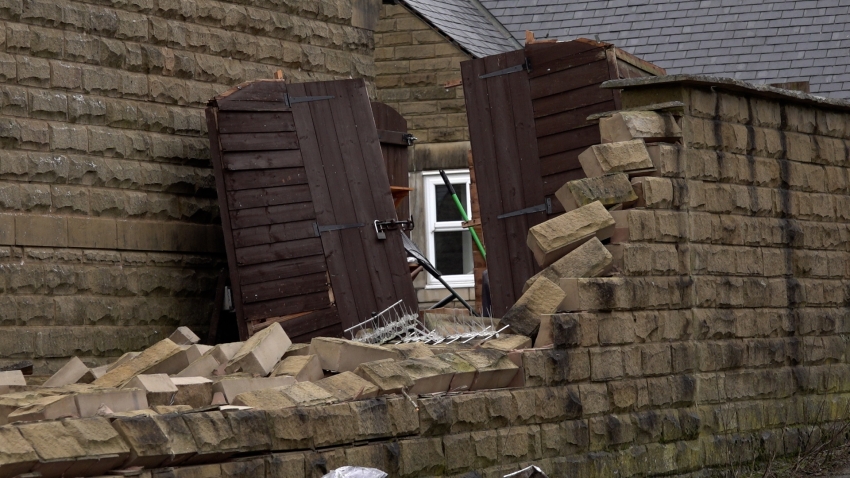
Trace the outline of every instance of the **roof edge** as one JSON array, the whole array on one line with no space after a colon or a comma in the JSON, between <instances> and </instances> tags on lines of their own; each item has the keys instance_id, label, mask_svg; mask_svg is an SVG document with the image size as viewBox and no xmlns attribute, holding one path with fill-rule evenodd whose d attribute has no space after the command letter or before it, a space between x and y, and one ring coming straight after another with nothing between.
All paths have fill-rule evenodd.
<instances>
[{"instance_id":1,"label":"roof edge","mask_svg":"<svg viewBox=\"0 0 850 478\"><path fill-rule=\"evenodd\" d=\"M787 101L825 108L834 109L850 112L850 100L843 100L814 95L797 91L778 88L763 84L754 84L731 78L700 75L692 75L680 74L673 75L612 80L605 81L599 86L603 88L622 89L637 89L667 85L676 85L718 88L731 91L754 94L762 97Z\"/></svg>"},{"instance_id":2,"label":"roof edge","mask_svg":"<svg viewBox=\"0 0 850 478\"><path fill-rule=\"evenodd\" d=\"M491 24L498 30L518 49L522 49L524 47L497 18L478 0L469 0Z\"/></svg>"}]
</instances>

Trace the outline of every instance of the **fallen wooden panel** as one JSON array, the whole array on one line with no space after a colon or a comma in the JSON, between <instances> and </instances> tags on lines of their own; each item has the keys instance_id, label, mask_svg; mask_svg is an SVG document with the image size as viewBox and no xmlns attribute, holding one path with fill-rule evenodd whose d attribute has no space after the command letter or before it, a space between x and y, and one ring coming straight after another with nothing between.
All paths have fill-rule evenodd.
<instances>
[{"instance_id":1,"label":"fallen wooden panel","mask_svg":"<svg viewBox=\"0 0 850 478\"><path fill-rule=\"evenodd\" d=\"M245 83L215 98L206 110L232 288L241 339L278 322L293 340L304 341L316 336L342 336L342 331L401 300L412 310L418 305L408 270L399 233L388 233L385 240L378 239L373 222L397 219L380 143L401 143L402 124L384 132L385 139L380 141L363 80L345 80L290 85L274 79ZM398 160L402 153L396 151L393 164L406 169L406 163ZM383 108L380 117L388 121L391 113Z\"/></svg>"},{"instance_id":2,"label":"fallen wooden panel","mask_svg":"<svg viewBox=\"0 0 850 478\"><path fill-rule=\"evenodd\" d=\"M523 246L527 229L564 211L553 194L568 181L584 178L578 156L589 147L600 142L599 127L586 119L589 115L620 109L619 91L598 88L602 82L613 79L666 74L664 70L634 57L606 43L580 39L568 42L529 44L525 49L461 63L463 83L476 178L481 186L478 191L481 219L487 252L493 316L501 317L521 295L525 281L540 271L528 249Z\"/></svg>"}]
</instances>

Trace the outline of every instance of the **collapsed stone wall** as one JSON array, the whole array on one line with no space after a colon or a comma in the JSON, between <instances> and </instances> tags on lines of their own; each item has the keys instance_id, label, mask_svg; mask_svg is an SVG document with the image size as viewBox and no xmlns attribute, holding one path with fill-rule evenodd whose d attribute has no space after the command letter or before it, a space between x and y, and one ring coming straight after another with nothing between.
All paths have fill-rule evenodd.
<instances>
[{"instance_id":1,"label":"collapsed stone wall","mask_svg":"<svg viewBox=\"0 0 850 478\"><path fill-rule=\"evenodd\" d=\"M125 351L143 348L167 335L177 325L190 325L202 335L211 316L217 276L225 266L214 181L210 165L204 107L210 98L243 81L271 77L280 68L293 81L364 77L371 83L375 75L373 31L379 9L376 1L312 0L193 0L122 0L91 2L71 0L11 0L0 3L0 279L0 364L34 358L37 372L54 371L70 356L79 355L95 366Z\"/></svg>"}]
</instances>

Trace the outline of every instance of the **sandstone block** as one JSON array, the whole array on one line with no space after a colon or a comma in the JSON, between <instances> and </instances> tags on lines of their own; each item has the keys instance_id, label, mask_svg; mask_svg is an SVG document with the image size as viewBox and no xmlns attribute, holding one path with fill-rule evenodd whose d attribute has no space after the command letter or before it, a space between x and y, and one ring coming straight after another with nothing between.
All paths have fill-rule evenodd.
<instances>
[{"instance_id":1,"label":"sandstone block","mask_svg":"<svg viewBox=\"0 0 850 478\"><path fill-rule=\"evenodd\" d=\"M601 240L611 237L615 222L612 216L601 203L597 201L561 215L530 228L527 238L527 244L534 254L537 263L541 266L548 266L578 247L594 236Z\"/></svg>"},{"instance_id":2,"label":"sandstone block","mask_svg":"<svg viewBox=\"0 0 850 478\"><path fill-rule=\"evenodd\" d=\"M35 397L31 396L13 398L11 394L2 398L6 400L0 400L0 424L5 424L13 422L26 422L48 420L70 417L80 417L73 395L58 395Z\"/></svg>"},{"instance_id":3,"label":"sandstone block","mask_svg":"<svg viewBox=\"0 0 850 478\"><path fill-rule=\"evenodd\" d=\"M226 370L228 374L241 371L265 376L269 374L292 343L278 322L256 333L244 343L240 349L227 365Z\"/></svg>"},{"instance_id":4,"label":"sandstone block","mask_svg":"<svg viewBox=\"0 0 850 478\"><path fill-rule=\"evenodd\" d=\"M615 224L610 239L610 244L621 244L629 241L630 237L630 222L629 217L637 211L631 210L623 210L619 211L611 211L610 214L614 218ZM654 218L650 217L649 216L650 226L653 230L655 226ZM635 217L636 220L639 221L640 217Z\"/></svg>"},{"instance_id":5,"label":"sandstone block","mask_svg":"<svg viewBox=\"0 0 850 478\"><path fill-rule=\"evenodd\" d=\"M322 369L340 372L351 371L355 370L359 365L363 363L386 359L398 360L400 356L398 352L380 346L360 343L343 339L318 337L311 340L311 347L314 353L318 356L321 363Z\"/></svg>"},{"instance_id":6,"label":"sandstone block","mask_svg":"<svg viewBox=\"0 0 850 478\"><path fill-rule=\"evenodd\" d=\"M476 349L478 350L460 351L456 352L455 354L473 366L476 370L476 375L470 390L478 390L500 388L505 388L511 382L520 368L510 360L505 353L496 350L488 349Z\"/></svg>"},{"instance_id":7,"label":"sandstone block","mask_svg":"<svg viewBox=\"0 0 850 478\"><path fill-rule=\"evenodd\" d=\"M38 462L38 456L32 446L29 444L15 427L0 427L0 473L4 476L15 476L29 472Z\"/></svg>"},{"instance_id":8,"label":"sandstone block","mask_svg":"<svg viewBox=\"0 0 850 478\"><path fill-rule=\"evenodd\" d=\"M308 355L313 354L310 348L310 344L292 344L286 352L283 357L283 359L287 358L291 356Z\"/></svg>"},{"instance_id":9,"label":"sandstone block","mask_svg":"<svg viewBox=\"0 0 850 478\"><path fill-rule=\"evenodd\" d=\"M686 171L691 169L691 165L686 165L680 164L679 157L679 150L677 146L673 144L663 143L653 143L646 145L646 148L654 168L662 176L676 176L680 177L684 175Z\"/></svg>"},{"instance_id":10,"label":"sandstone block","mask_svg":"<svg viewBox=\"0 0 850 478\"><path fill-rule=\"evenodd\" d=\"M597 237L592 238L526 281L523 291L525 293L538 278L544 277L555 283L562 278L594 277L602 273L612 263L612 255Z\"/></svg>"},{"instance_id":11,"label":"sandstone block","mask_svg":"<svg viewBox=\"0 0 850 478\"><path fill-rule=\"evenodd\" d=\"M224 414L229 424L235 438L238 443L236 447L240 452L253 451L267 451L271 450L271 439L269 423L269 419L265 411L259 410L233 410L224 412Z\"/></svg>"},{"instance_id":12,"label":"sandstone block","mask_svg":"<svg viewBox=\"0 0 850 478\"><path fill-rule=\"evenodd\" d=\"M667 209L672 206L674 197L672 180L666 178L648 177L640 177L632 179L631 183L638 198L635 207L646 207L660 209Z\"/></svg>"},{"instance_id":13,"label":"sandstone block","mask_svg":"<svg viewBox=\"0 0 850 478\"><path fill-rule=\"evenodd\" d=\"M0 372L0 395L7 394L14 387L26 386L26 381L23 374L20 370L14 370L12 371Z\"/></svg>"},{"instance_id":14,"label":"sandstone block","mask_svg":"<svg viewBox=\"0 0 850 478\"><path fill-rule=\"evenodd\" d=\"M143 375L137 375L121 388L132 389L138 389L145 392L149 406L170 405L173 403L178 390L176 386L170 378L164 374L147 374Z\"/></svg>"},{"instance_id":15,"label":"sandstone block","mask_svg":"<svg viewBox=\"0 0 850 478\"><path fill-rule=\"evenodd\" d=\"M129 458L130 450L128 446L113 427L107 418L91 418L64 420L63 423L66 430L86 452L86 459L95 461L94 466L84 471L88 474L101 474L120 466Z\"/></svg>"},{"instance_id":16,"label":"sandstone block","mask_svg":"<svg viewBox=\"0 0 850 478\"><path fill-rule=\"evenodd\" d=\"M192 345L196 344L200 342L200 338L195 334L187 327L181 326L176 329L168 338L178 345Z\"/></svg>"},{"instance_id":17,"label":"sandstone block","mask_svg":"<svg viewBox=\"0 0 850 478\"><path fill-rule=\"evenodd\" d=\"M223 394L228 403L233 403L233 401L238 395L243 393L262 390L288 386L295 383L295 378L287 376L278 376L280 377L259 378L237 377L226 377L219 380L213 384L212 389L214 393L219 392Z\"/></svg>"},{"instance_id":18,"label":"sandstone block","mask_svg":"<svg viewBox=\"0 0 850 478\"><path fill-rule=\"evenodd\" d=\"M181 350L154 366L144 372L149 375L156 374L162 374L175 375L181 372L187 368L195 361L199 359L213 348L209 346L196 344L194 345L181 345Z\"/></svg>"},{"instance_id":19,"label":"sandstone block","mask_svg":"<svg viewBox=\"0 0 850 478\"><path fill-rule=\"evenodd\" d=\"M77 383L89 372L89 368L77 357L74 357L52 376L42 385L45 387L61 387L72 384Z\"/></svg>"},{"instance_id":20,"label":"sandstone block","mask_svg":"<svg viewBox=\"0 0 850 478\"><path fill-rule=\"evenodd\" d=\"M434 356L434 354L430 347L422 343L414 343L390 344L383 346L386 348L398 352L400 360L403 360L413 358L425 358Z\"/></svg>"},{"instance_id":21,"label":"sandstone block","mask_svg":"<svg viewBox=\"0 0 850 478\"><path fill-rule=\"evenodd\" d=\"M659 113L651 111L622 111L606 118L601 118L599 123L601 140L604 143L611 143L641 139L648 141L674 141L682 136L682 132L674 117L668 113Z\"/></svg>"},{"instance_id":22,"label":"sandstone block","mask_svg":"<svg viewBox=\"0 0 850 478\"><path fill-rule=\"evenodd\" d=\"M187 405L194 409L204 407L211 404L213 392L213 384L212 380L202 377L172 377L171 380L177 389L177 392L174 398L174 403L180 405Z\"/></svg>"},{"instance_id":23,"label":"sandstone block","mask_svg":"<svg viewBox=\"0 0 850 478\"><path fill-rule=\"evenodd\" d=\"M194 438L194 442L198 455L189 459L188 463L198 463L224 460L236 452L238 441L233 433L230 423L220 411L209 411L208 412L190 413L182 415L183 420L190 431L190 439Z\"/></svg>"},{"instance_id":24,"label":"sandstone block","mask_svg":"<svg viewBox=\"0 0 850 478\"><path fill-rule=\"evenodd\" d=\"M280 361L274 369L271 376L290 376L299 382L306 381L313 382L321 380L324 376L319 360L317 355L303 355L301 356L291 356Z\"/></svg>"},{"instance_id":25,"label":"sandstone block","mask_svg":"<svg viewBox=\"0 0 850 478\"><path fill-rule=\"evenodd\" d=\"M184 460L189 457L186 449L174 448L165 432L160 426L160 422L155 421L153 417L147 416L136 416L134 417L119 417L113 421L112 425L130 448L130 456L125 465L127 467L138 466L154 468L173 458L180 458ZM182 428L187 436L191 437L191 433L184 423Z\"/></svg>"},{"instance_id":26,"label":"sandstone block","mask_svg":"<svg viewBox=\"0 0 850 478\"><path fill-rule=\"evenodd\" d=\"M206 352L200 357L191 362L188 366L177 374L177 376L184 377L192 377L196 376L211 377L213 373L220 365L228 363L242 347L243 342L235 342L233 343L219 344Z\"/></svg>"},{"instance_id":27,"label":"sandstone block","mask_svg":"<svg viewBox=\"0 0 850 478\"><path fill-rule=\"evenodd\" d=\"M553 315L543 315L540 319L540 324L537 335L535 339L533 348L537 349L553 345Z\"/></svg>"},{"instance_id":28,"label":"sandstone block","mask_svg":"<svg viewBox=\"0 0 850 478\"><path fill-rule=\"evenodd\" d=\"M315 384L330 392L334 397L340 401L346 401L373 398L378 395L378 387L353 372L344 372L317 381Z\"/></svg>"},{"instance_id":29,"label":"sandstone block","mask_svg":"<svg viewBox=\"0 0 850 478\"><path fill-rule=\"evenodd\" d=\"M120 356L118 359L107 366L107 371L109 371L131 359L137 357L142 352L127 352Z\"/></svg>"},{"instance_id":30,"label":"sandstone block","mask_svg":"<svg viewBox=\"0 0 850 478\"><path fill-rule=\"evenodd\" d=\"M472 387L476 374L476 368L470 363L458 355L451 353L446 353L435 356L449 365L453 370L454 375L450 384L450 391L469 391Z\"/></svg>"},{"instance_id":31,"label":"sandstone block","mask_svg":"<svg viewBox=\"0 0 850 478\"><path fill-rule=\"evenodd\" d=\"M300 406L308 406L334 403L338 400L329 392L323 388L311 382L298 382L288 386L243 393L237 396L233 401L233 405L248 406L266 410L270 410Z\"/></svg>"},{"instance_id":32,"label":"sandstone block","mask_svg":"<svg viewBox=\"0 0 850 478\"><path fill-rule=\"evenodd\" d=\"M585 151L579 155L579 161L587 177L596 177L611 173L622 172L633 174L639 174L653 171L653 164L650 158L643 140L628 141L595 145Z\"/></svg>"},{"instance_id":33,"label":"sandstone block","mask_svg":"<svg viewBox=\"0 0 850 478\"><path fill-rule=\"evenodd\" d=\"M416 395L440 392L448 392L454 375L454 369L444 361L435 356L424 358L414 358L405 360L398 362L398 365L411 380L413 384L408 391L411 395Z\"/></svg>"},{"instance_id":34,"label":"sandstone block","mask_svg":"<svg viewBox=\"0 0 850 478\"><path fill-rule=\"evenodd\" d=\"M587 178L568 182L554 194L567 212L599 200L604 206L609 207L620 204L624 207L631 206L638 198L629 181L629 177L624 173L614 173L600 176Z\"/></svg>"},{"instance_id":35,"label":"sandstone block","mask_svg":"<svg viewBox=\"0 0 850 478\"><path fill-rule=\"evenodd\" d=\"M93 385L108 387L118 387L125 384L136 375L143 373L150 368L158 364L172 355L179 352L182 348L168 339L164 339L150 347L137 356L117 366L95 381Z\"/></svg>"},{"instance_id":36,"label":"sandstone block","mask_svg":"<svg viewBox=\"0 0 850 478\"><path fill-rule=\"evenodd\" d=\"M398 364L395 359L385 359L361 364L354 370L355 374L373 383L378 387L380 395L396 393L400 393L404 389L409 389L413 384L412 380Z\"/></svg>"},{"instance_id":37,"label":"sandstone block","mask_svg":"<svg viewBox=\"0 0 850 478\"><path fill-rule=\"evenodd\" d=\"M145 391L135 389L119 390L102 389L79 393L73 396L81 418L97 416L100 409L105 406L116 413L129 412L148 409L148 405Z\"/></svg>"},{"instance_id":38,"label":"sandstone block","mask_svg":"<svg viewBox=\"0 0 850 478\"><path fill-rule=\"evenodd\" d=\"M514 350L530 348L532 344L530 338L524 335L504 334L497 338L491 339L483 343L480 347L481 348L498 350L504 352L509 352Z\"/></svg>"},{"instance_id":39,"label":"sandstone block","mask_svg":"<svg viewBox=\"0 0 850 478\"><path fill-rule=\"evenodd\" d=\"M548 315L556 312L560 304L565 298L564 294L560 287L545 277L540 277L531 286L505 314L501 322L505 325L509 325L514 332L529 337L533 337L539 329L541 315Z\"/></svg>"},{"instance_id":40,"label":"sandstone block","mask_svg":"<svg viewBox=\"0 0 850 478\"><path fill-rule=\"evenodd\" d=\"M21 434L30 444L38 455L39 463L35 465L33 471L37 472L46 477L77 476L83 473L85 469L82 465L91 466L91 460L83 460L87 453L74 438L68 432L59 420L45 422L22 424L17 427Z\"/></svg>"}]
</instances>

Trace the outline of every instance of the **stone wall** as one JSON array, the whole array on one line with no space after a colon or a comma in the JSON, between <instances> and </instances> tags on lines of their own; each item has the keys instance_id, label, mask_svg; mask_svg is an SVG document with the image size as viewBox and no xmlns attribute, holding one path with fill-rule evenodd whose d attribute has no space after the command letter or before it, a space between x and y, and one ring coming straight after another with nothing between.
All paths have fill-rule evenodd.
<instances>
[{"instance_id":1,"label":"stone wall","mask_svg":"<svg viewBox=\"0 0 850 478\"><path fill-rule=\"evenodd\" d=\"M383 5L375 36L375 58L377 73L375 80L378 99L399 111L408 121L409 131L418 138L418 143L435 143L465 141L469 139L462 87L444 88L445 82L461 79L460 62L467 60L471 57L438 33L430 26L400 5Z\"/></svg>"},{"instance_id":2,"label":"stone wall","mask_svg":"<svg viewBox=\"0 0 850 478\"><path fill-rule=\"evenodd\" d=\"M204 108L208 99L243 81L271 77L278 68L292 81L375 76L373 32L379 5L376 0L231 0L104 0L98 1L44 0L8 0L0 3L0 247L0 364L34 357L38 372L56 369L69 355L82 355L93 365L126 351L139 349L167 335L176 325L189 325L203 335L213 309L214 288L220 270L225 267L214 182L210 165Z\"/></svg>"}]
</instances>

